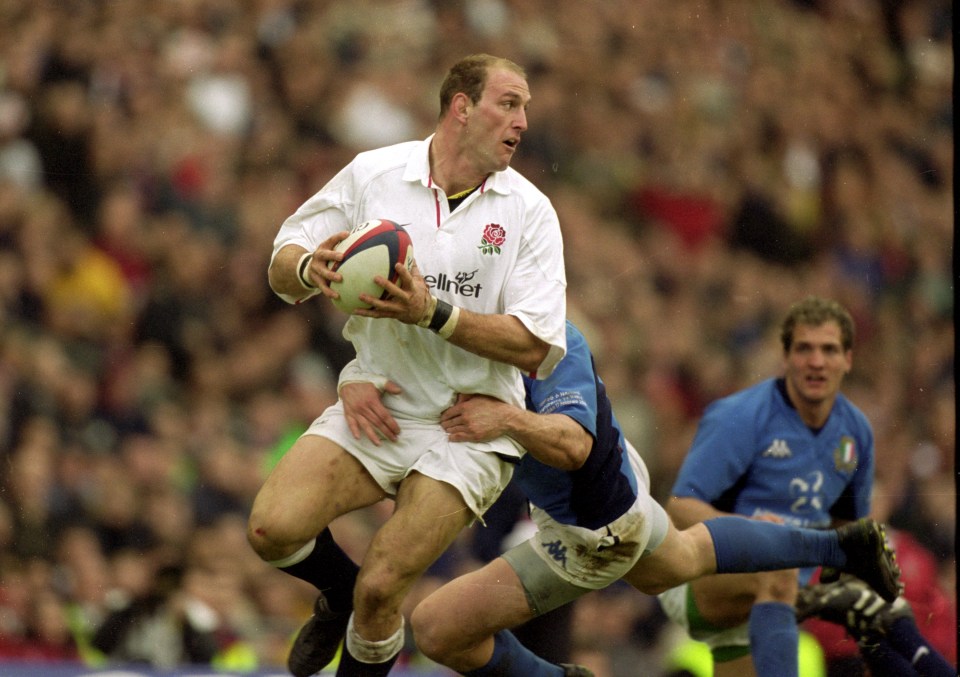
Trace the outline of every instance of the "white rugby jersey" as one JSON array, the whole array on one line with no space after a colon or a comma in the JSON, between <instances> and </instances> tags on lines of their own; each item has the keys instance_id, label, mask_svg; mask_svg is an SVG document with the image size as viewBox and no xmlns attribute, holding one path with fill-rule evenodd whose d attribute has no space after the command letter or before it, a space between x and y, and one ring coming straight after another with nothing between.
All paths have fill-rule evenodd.
<instances>
[{"instance_id":1,"label":"white rugby jersey","mask_svg":"<svg viewBox=\"0 0 960 677\"><path fill-rule=\"evenodd\" d=\"M444 191L431 182L428 154L432 136L422 141L414 141L361 153L283 223L275 239L273 255L290 243L312 251L331 234L375 218L388 219L403 225L411 235L416 262L434 296L479 314L513 314L533 333L551 346L535 376L545 378L565 353L565 273L558 215L545 195L513 169L494 173L451 214ZM384 404L400 418L434 421L452 404L457 393L484 393L523 408L524 390L519 369L484 358L453 345L428 330L393 320L351 316L344 328L344 337L353 343L361 371L385 376L404 388L401 396L384 395ZM289 303L298 299L281 295Z\"/></svg>"}]
</instances>

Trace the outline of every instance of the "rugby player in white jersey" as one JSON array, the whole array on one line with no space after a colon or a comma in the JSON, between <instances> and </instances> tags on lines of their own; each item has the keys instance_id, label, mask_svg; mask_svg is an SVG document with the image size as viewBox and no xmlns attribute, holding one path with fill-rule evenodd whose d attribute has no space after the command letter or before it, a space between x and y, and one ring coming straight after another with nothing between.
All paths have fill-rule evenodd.
<instances>
[{"instance_id":1,"label":"rugby player in white jersey","mask_svg":"<svg viewBox=\"0 0 960 677\"><path fill-rule=\"evenodd\" d=\"M319 588L315 611L295 640L287 666L295 676L313 675L331 661L343 636L345 648L336 674L357 677L387 675L402 646L404 634L400 605L413 583L465 527L483 514L505 487L524 449L506 436L482 442L451 442L440 424L441 413L453 404L458 393L484 394L523 407L524 395L521 372L546 378L565 352L565 275L559 220L547 197L509 166L527 124L526 109L531 97L524 71L512 61L476 54L453 65L440 88L440 117L433 136L360 154L283 223L275 239L269 274L270 287L287 302L300 303L314 296L335 296L329 282L341 279L326 266L342 256L333 249L354 225L379 217L402 223L412 238L416 264L411 272L398 265L398 285L377 277L388 299L363 298L372 308L353 312L343 330L363 371L397 383L403 390L383 395L383 404L402 432L379 445L351 434L340 402L326 410L293 445L266 480L254 502L248 526L248 540L261 559ZM338 516L384 499L393 496L397 509L376 534L359 569L336 544L327 526Z\"/></svg>"}]
</instances>

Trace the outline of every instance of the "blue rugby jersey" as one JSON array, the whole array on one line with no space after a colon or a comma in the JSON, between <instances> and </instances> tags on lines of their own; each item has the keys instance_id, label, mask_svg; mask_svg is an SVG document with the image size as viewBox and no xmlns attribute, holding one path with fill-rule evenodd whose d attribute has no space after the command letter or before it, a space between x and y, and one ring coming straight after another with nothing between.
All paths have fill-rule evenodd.
<instances>
[{"instance_id":1,"label":"blue rugby jersey","mask_svg":"<svg viewBox=\"0 0 960 677\"><path fill-rule=\"evenodd\" d=\"M630 508L637 496L637 479L630 465L622 432L614 414L604 386L596 371L592 355L583 334L568 320L566 326L567 353L548 377L542 381L524 377L527 409L540 414L565 414L580 423L594 438L592 450L583 467L573 472L547 466L528 453L524 455L513 476L532 503L545 511L557 522L592 529L600 528L618 518Z\"/></svg>"},{"instance_id":2,"label":"blue rugby jersey","mask_svg":"<svg viewBox=\"0 0 960 677\"><path fill-rule=\"evenodd\" d=\"M770 379L712 403L707 409L673 487L673 495L700 499L723 511L750 516L766 513L777 514L789 524L804 527L827 527L833 518L849 520L868 515L874 468L873 431L864 414L840 393L824 427L817 431L809 429L788 401L783 379Z\"/></svg>"}]
</instances>

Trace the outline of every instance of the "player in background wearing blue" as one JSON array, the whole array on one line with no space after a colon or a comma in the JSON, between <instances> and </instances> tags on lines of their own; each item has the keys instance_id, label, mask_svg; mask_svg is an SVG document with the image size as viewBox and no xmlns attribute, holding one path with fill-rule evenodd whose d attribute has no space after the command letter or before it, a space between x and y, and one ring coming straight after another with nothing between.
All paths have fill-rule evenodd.
<instances>
[{"instance_id":1,"label":"player in background wearing blue","mask_svg":"<svg viewBox=\"0 0 960 677\"><path fill-rule=\"evenodd\" d=\"M476 441L508 434L527 450L514 475L530 499L539 534L476 571L451 581L425 599L413 613L412 623L417 644L427 656L466 675L570 676L591 674L580 666L558 666L544 661L522 646L508 629L622 578L649 595L714 571L748 571L824 563L851 568L892 599L898 593L898 574L880 526L869 520L841 532L798 529L735 517L720 518L679 532L649 493L649 476L640 457L623 436L583 335L567 322L567 353L547 380L525 379L526 410L486 396L463 396L442 415L441 423L453 441ZM378 406L380 390L395 392L395 384L363 375L350 365L342 372L340 392L354 435L392 439L400 430Z\"/></svg>"},{"instance_id":2,"label":"player in background wearing blue","mask_svg":"<svg viewBox=\"0 0 960 677\"><path fill-rule=\"evenodd\" d=\"M722 516L734 514L801 527L824 529L868 516L874 469L874 442L871 426L862 412L840 393L841 383L851 368L855 326L849 313L836 302L811 296L791 306L781 326L784 376L768 379L713 403L707 408L665 507L678 527L685 528ZM807 582L813 570L785 570L745 575L704 577L659 596L667 615L685 627L693 638L706 642L712 649L716 677L744 677L755 673L761 677L797 677L798 630L794 607L799 584ZM835 581L838 573L824 571L822 578ZM755 545L745 544L744 551L755 551Z\"/></svg>"}]
</instances>

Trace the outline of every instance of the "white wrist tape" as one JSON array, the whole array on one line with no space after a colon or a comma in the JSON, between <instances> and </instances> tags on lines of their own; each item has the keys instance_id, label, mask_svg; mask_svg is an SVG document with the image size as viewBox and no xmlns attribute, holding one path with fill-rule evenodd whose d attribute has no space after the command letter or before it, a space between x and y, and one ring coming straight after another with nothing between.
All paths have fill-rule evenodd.
<instances>
[{"instance_id":1,"label":"white wrist tape","mask_svg":"<svg viewBox=\"0 0 960 677\"><path fill-rule=\"evenodd\" d=\"M417 322L417 326L424 328L428 328L435 314L438 302L438 299L432 295L429 298L427 308L422 318Z\"/></svg>"},{"instance_id":2,"label":"white wrist tape","mask_svg":"<svg viewBox=\"0 0 960 677\"><path fill-rule=\"evenodd\" d=\"M302 286L309 291L314 291L319 288L312 284L307 276L307 271L314 252L305 252L300 258L297 265L297 277Z\"/></svg>"}]
</instances>

